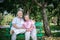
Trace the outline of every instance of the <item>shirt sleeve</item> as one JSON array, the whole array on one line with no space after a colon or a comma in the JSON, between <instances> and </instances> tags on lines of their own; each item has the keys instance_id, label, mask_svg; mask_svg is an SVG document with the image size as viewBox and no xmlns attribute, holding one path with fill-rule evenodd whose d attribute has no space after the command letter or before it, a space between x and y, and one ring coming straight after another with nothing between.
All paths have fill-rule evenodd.
<instances>
[{"instance_id":1,"label":"shirt sleeve","mask_svg":"<svg viewBox=\"0 0 60 40\"><path fill-rule=\"evenodd\" d=\"M16 24L16 19L15 17L12 21L12 24Z\"/></svg>"},{"instance_id":2,"label":"shirt sleeve","mask_svg":"<svg viewBox=\"0 0 60 40\"><path fill-rule=\"evenodd\" d=\"M34 28L35 26L35 21L34 23L31 19L31 23Z\"/></svg>"}]
</instances>

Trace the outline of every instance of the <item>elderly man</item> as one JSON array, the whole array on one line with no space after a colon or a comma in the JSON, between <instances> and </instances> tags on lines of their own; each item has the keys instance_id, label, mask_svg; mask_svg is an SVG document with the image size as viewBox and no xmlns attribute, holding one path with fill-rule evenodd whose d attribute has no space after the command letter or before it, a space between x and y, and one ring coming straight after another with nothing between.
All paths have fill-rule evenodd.
<instances>
[{"instance_id":1,"label":"elderly man","mask_svg":"<svg viewBox=\"0 0 60 40\"><path fill-rule=\"evenodd\" d=\"M17 34L22 33L24 33L26 30L22 27L24 22L23 17L22 19L23 13L20 9L17 13L17 17L14 18L12 22L12 25L10 33L12 34L11 40L16 40L16 38Z\"/></svg>"}]
</instances>

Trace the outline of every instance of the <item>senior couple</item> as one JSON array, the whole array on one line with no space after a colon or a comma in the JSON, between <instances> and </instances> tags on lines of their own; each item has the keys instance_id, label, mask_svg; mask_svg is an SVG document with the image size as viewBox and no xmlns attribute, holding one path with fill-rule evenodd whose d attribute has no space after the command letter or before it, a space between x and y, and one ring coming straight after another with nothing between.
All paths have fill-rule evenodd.
<instances>
[{"instance_id":1,"label":"senior couple","mask_svg":"<svg viewBox=\"0 0 60 40\"><path fill-rule=\"evenodd\" d=\"M10 34L12 34L11 40L16 40L18 34L20 34L20 33L25 33L25 40L30 40L30 35L32 37L33 40L37 40L37 36L36 36L36 29L33 21L29 18L29 15L24 15L24 19L22 17L23 16L23 12L20 10L17 12L17 17L14 18L12 22L12 26L10 31ZM25 20L24 20L25 19Z\"/></svg>"}]
</instances>

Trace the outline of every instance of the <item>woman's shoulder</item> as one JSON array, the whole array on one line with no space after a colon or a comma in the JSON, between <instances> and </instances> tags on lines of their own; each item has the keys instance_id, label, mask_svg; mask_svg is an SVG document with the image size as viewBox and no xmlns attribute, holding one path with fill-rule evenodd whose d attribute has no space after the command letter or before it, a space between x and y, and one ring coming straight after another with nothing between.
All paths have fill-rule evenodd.
<instances>
[{"instance_id":1,"label":"woman's shoulder","mask_svg":"<svg viewBox=\"0 0 60 40\"><path fill-rule=\"evenodd\" d=\"M31 23L34 24L35 22L35 20L31 20Z\"/></svg>"}]
</instances>

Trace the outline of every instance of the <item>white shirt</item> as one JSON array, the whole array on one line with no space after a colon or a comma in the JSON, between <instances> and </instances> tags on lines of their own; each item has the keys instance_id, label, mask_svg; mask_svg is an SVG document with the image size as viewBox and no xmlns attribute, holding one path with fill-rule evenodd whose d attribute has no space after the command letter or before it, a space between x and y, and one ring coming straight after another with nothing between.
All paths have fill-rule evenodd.
<instances>
[{"instance_id":1,"label":"white shirt","mask_svg":"<svg viewBox=\"0 0 60 40\"><path fill-rule=\"evenodd\" d=\"M12 22L12 24L16 24L18 28L21 28L23 26L24 20L21 18L15 17ZM12 26L11 29L13 30L17 29L16 28Z\"/></svg>"}]
</instances>

